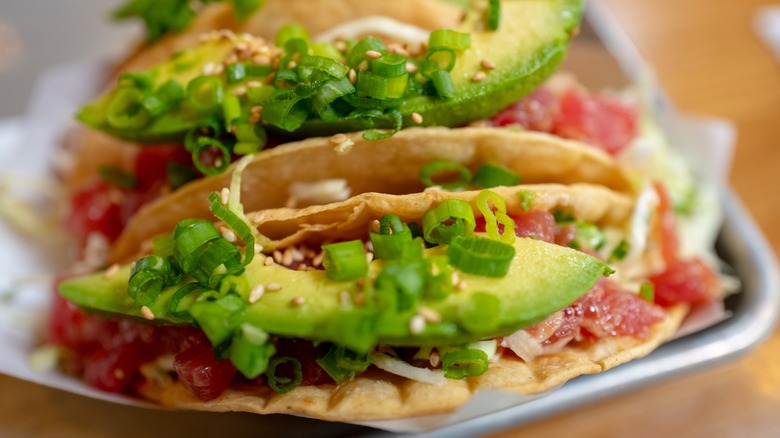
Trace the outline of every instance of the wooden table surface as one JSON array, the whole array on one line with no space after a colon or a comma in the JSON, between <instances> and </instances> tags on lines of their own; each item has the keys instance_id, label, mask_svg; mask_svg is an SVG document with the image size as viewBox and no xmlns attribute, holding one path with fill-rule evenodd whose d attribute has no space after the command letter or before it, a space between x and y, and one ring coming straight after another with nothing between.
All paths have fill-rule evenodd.
<instances>
[{"instance_id":1,"label":"wooden table surface","mask_svg":"<svg viewBox=\"0 0 780 438\"><path fill-rule=\"evenodd\" d=\"M780 164L780 65L754 35L751 27L754 13L765 1L747 0L606 0L642 54L655 68L662 84L678 107L686 112L716 115L732 120L737 126L739 137L731 179L732 185L764 231L776 253L780 248L780 228L775 226L780 210L778 191ZM558 437L663 436L767 437L780 436L780 330L766 343L742 359L698 374L680 378L598 403L592 406L499 433L495 437L526 436ZM71 436L75 437L126 436L196 436L233 430L254 430L250 416L204 414L196 418L187 414L157 412L106 404L0 376L0 436Z\"/></svg>"},{"instance_id":2,"label":"wooden table surface","mask_svg":"<svg viewBox=\"0 0 780 438\"><path fill-rule=\"evenodd\" d=\"M780 251L780 95L780 63L753 33L753 19L758 7L772 2L755 0L605 0L642 55L655 69L662 84L680 111L721 116L734 122L738 131L738 141L730 183L765 233L776 254ZM685 436L732 437L780 437L780 329L767 342L739 361L607 400L589 407L496 434L494 438L516 436L638 437Z\"/></svg>"}]
</instances>

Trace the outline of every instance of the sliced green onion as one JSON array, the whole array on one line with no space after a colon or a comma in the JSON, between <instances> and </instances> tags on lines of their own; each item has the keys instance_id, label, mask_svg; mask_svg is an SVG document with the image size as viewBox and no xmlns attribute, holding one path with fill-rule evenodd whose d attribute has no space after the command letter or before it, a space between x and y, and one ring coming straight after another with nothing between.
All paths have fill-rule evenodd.
<instances>
[{"instance_id":1,"label":"sliced green onion","mask_svg":"<svg viewBox=\"0 0 780 438\"><path fill-rule=\"evenodd\" d=\"M425 213L422 221L425 241L438 244L448 243L457 236L464 236L471 235L476 227L476 223L471 205L466 201L454 199L447 199L434 208Z\"/></svg>"},{"instance_id":2,"label":"sliced green onion","mask_svg":"<svg viewBox=\"0 0 780 438\"><path fill-rule=\"evenodd\" d=\"M355 373L364 371L371 365L367 354L359 354L339 346L333 345L325 356L316 360L316 363L332 377L336 382L340 382L355 375Z\"/></svg>"},{"instance_id":3,"label":"sliced green onion","mask_svg":"<svg viewBox=\"0 0 780 438\"><path fill-rule=\"evenodd\" d=\"M267 333L249 324L242 324L236 334L232 339L230 350L230 361L247 379L254 379L267 371L269 364L270 358L276 353L276 349L272 343L268 341L269 337Z\"/></svg>"},{"instance_id":4,"label":"sliced green onion","mask_svg":"<svg viewBox=\"0 0 780 438\"><path fill-rule=\"evenodd\" d=\"M404 72L404 75L390 78L386 77L382 77L366 71L358 71L356 87L358 91L367 96L377 99L388 100L399 99L404 96L407 88L408 78L408 74Z\"/></svg>"},{"instance_id":5,"label":"sliced green onion","mask_svg":"<svg viewBox=\"0 0 780 438\"><path fill-rule=\"evenodd\" d=\"M337 281L354 280L365 276L368 271L368 263L363 245L360 240L353 240L351 241L341 242L321 246L324 252L323 263L328 279Z\"/></svg>"},{"instance_id":6,"label":"sliced green onion","mask_svg":"<svg viewBox=\"0 0 780 438\"><path fill-rule=\"evenodd\" d=\"M241 117L241 104L238 96L231 94L224 97L222 104L224 123L226 131L231 131L231 127L233 122Z\"/></svg>"},{"instance_id":7,"label":"sliced green onion","mask_svg":"<svg viewBox=\"0 0 780 438\"><path fill-rule=\"evenodd\" d=\"M447 255L452 266L466 273L490 277L501 277L505 276L515 255L515 247L496 240L479 237L467 237L457 236L448 244Z\"/></svg>"},{"instance_id":8,"label":"sliced green onion","mask_svg":"<svg viewBox=\"0 0 780 438\"><path fill-rule=\"evenodd\" d=\"M301 39L305 41L309 40L308 32L305 27L297 24L287 24L282 26L277 33L275 39L275 45L278 47L283 48L289 40L296 39Z\"/></svg>"},{"instance_id":9,"label":"sliced green onion","mask_svg":"<svg viewBox=\"0 0 780 438\"><path fill-rule=\"evenodd\" d=\"M575 219L573 214L571 210L562 208L555 208L552 212L555 222L559 224L567 222L573 222Z\"/></svg>"},{"instance_id":10,"label":"sliced green onion","mask_svg":"<svg viewBox=\"0 0 780 438\"><path fill-rule=\"evenodd\" d=\"M578 221L575 225L576 229L576 235L570 246L577 248L587 248L596 250L600 250L606 243L606 235L599 227L591 223L581 222Z\"/></svg>"},{"instance_id":11,"label":"sliced green onion","mask_svg":"<svg viewBox=\"0 0 780 438\"><path fill-rule=\"evenodd\" d=\"M447 48L453 50L465 50L471 46L471 39L469 33L463 33L448 29L439 29L433 31L429 36L429 42L428 44L429 48Z\"/></svg>"},{"instance_id":12,"label":"sliced green onion","mask_svg":"<svg viewBox=\"0 0 780 438\"><path fill-rule=\"evenodd\" d=\"M202 287L198 282L186 284L177 290L171 297L168 303L167 309L169 314L175 317L181 318L189 315L188 306L184 309L180 311L181 301L192 293L198 290L202 290Z\"/></svg>"},{"instance_id":13,"label":"sliced green onion","mask_svg":"<svg viewBox=\"0 0 780 438\"><path fill-rule=\"evenodd\" d=\"M296 358L284 356L286 357L273 358L270 362L267 370L265 374L268 383L271 388L278 393L285 394L291 391L300 385L302 381L302 369L300 361ZM293 373L291 377L279 375L277 368L286 364L290 364L285 368Z\"/></svg>"},{"instance_id":14,"label":"sliced green onion","mask_svg":"<svg viewBox=\"0 0 780 438\"><path fill-rule=\"evenodd\" d=\"M318 43L316 42L311 44L311 51L312 55L316 56L320 56L328 58L335 60L339 60L343 58L343 54L336 48L334 44L329 42Z\"/></svg>"},{"instance_id":15,"label":"sliced green onion","mask_svg":"<svg viewBox=\"0 0 780 438\"><path fill-rule=\"evenodd\" d=\"M208 112L214 110L222 103L223 97L223 87L222 83L218 78L204 75L194 78L188 83L187 90L187 100L192 107L201 112Z\"/></svg>"},{"instance_id":16,"label":"sliced green onion","mask_svg":"<svg viewBox=\"0 0 780 438\"><path fill-rule=\"evenodd\" d=\"M449 72L445 70L437 70L430 73L429 77L433 83L439 97L446 99L453 97L456 92Z\"/></svg>"},{"instance_id":17,"label":"sliced green onion","mask_svg":"<svg viewBox=\"0 0 780 438\"><path fill-rule=\"evenodd\" d=\"M152 304L159 296L162 291L167 285L171 278L171 267L166 258L154 255L150 255L142 258L134 263L129 279L128 293L133 299L137 306L147 306Z\"/></svg>"},{"instance_id":18,"label":"sliced green onion","mask_svg":"<svg viewBox=\"0 0 780 438\"><path fill-rule=\"evenodd\" d=\"M135 188L137 184L136 178L130 173L120 168L112 166L101 166L99 169L99 173L102 180L108 184L115 187L128 189Z\"/></svg>"},{"instance_id":19,"label":"sliced green onion","mask_svg":"<svg viewBox=\"0 0 780 438\"><path fill-rule=\"evenodd\" d=\"M502 197L496 193L488 190L483 190L477 196L475 202L477 207L484 217L486 222L486 231L490 239L499 240L510 245L514 243L516 238L515 231L515 221L506 214L506 204ZM491 200L496 211L495 214L489 205ZM503 227L503 233L499 228L499 222Z\"/></svg>"},{"instance_id":20,"label":"sliced green onion","mask_svg":"<svg viewBox=\"0 0 780 438\"><path fill-rule=\"evenodd\" d=\"M118 85L121 87L126 87L137 88L144 91L153 91L156 80L156 75L151 72L130 72L120 74L118 81Z\"/></svg>"},{"instance_id":21,"label":"sliced green onion","mask_svg":"<svg viewBox=\"0 0 780 438\"><path fill-rule=\"evenodd\" d=\"M153 254L162 257L168 257L173 256L173 246L174 242L173 237L173 233L167 234L157 238L153 239L152 244L153 250Z\"/></svg>"},{"instance_id":22,"label":"sliced green onion","mask_svg":"<svg viewBox=\"0 0 780 438\"><path fill-rule=\"evenodd\" d=\"M111 126L118 129L139 129L145 127L151 119L149 112L143 107L141 102L145 94L140 89L134 88L120 88L111 99L107 107L106 114L106 119Z\"/></svg>"},{"instance_id":23,"label":"sliced green onion","mask_svg":"<svg viewBox=\"0 0 780 438\"><path fill-rule=\"evenodd\" d=\"M183 185L196 179L198 175L196 170L189 166L173 162L168 162L166 165L166 181L169 187L174 190L181 187Z\"/></svg>"},{"instance_id":24,"label":"sliced green onion","mask_svg":"<svg viewBox=\"0 0 780 438\"><path fill-rule=\"evenodd\" d=\"M186 92L182 86L174 79L169 79L154 93L146 95L141 102L144 108L153 116L157 116L173 108L186 98Z\"/></svg>"},{"instance_id":25,"label":"sliced green onion","mask_svg":"<svg viewBox=\"0 0 780 438\"><path fill-rule=\"evenodd\" d=\"M230 152L225 145L216 139L207 137L200 137L195 142L194 148L192 151L192 157L195 167L202 173L206 175L215 175L220 174L227 170L231 163L231 159ZM202 153L211 148L217 149L222 156L214 160L213 166L204 165L201 159Z\"/></svg>"},{"instance_id":26,"label":"sliced green onion","mask_svg":"<svg viewBox=\"0 0 780 438\"><path fill-rule=\"evenodd\" d=\"M470 333L480 335L488 335L497 329L500 324L500 318L501 304L499 299L495 296L486 292L475 292L465 300L461 304L458 309L458 315L461 326Z\"/></svg>"},{"instance_id":27,"label":"sliced green onion","mask_svg":"<svg viewBox=\"0 0 780 438\"><path fill-rule=\"evenodd\" d=\"M529 211L533 205L533 201L535 196L535 192L524 190L517 192L520 199L520 206L524 212Z\"/></svg>"},{"instance_id":28,"label":"sliced green onion","mask_svg":"<svg viewBox=\"0 0 780 438\"><path fill-rule=\"evenodd\" d=\"M229 270L239 268L241 261L241 256L236 247L226 241L210 222L201 220L185 220L178 223L174 233L174 246L173 250L174 256L184 272L192 275L195 279L204 284L210 284L215 270L222 265Z\"/></svg>"},{"instance_id":29,"label":"sliced green onion","mask_svg":"<svg viewBox=\"0 0 780 438\"><path fill-rule=\"evenodd\" d=\"M373 247L375 257L379 259L391 260L400 256L404 246L412 242L412 235L407 225L403 223L397 215L390 214L382 217L380 221L380 232L376 233L371 230L370 237Z\"/></svg>"},{"instance_id":30,"label":"sliced green onion","mask_svg":"<svg viewBox=\"0 0 780 438\"><path fill-rule=\"evenodd\" d=\"M185 137L184 142L185 149L190 152L193 152L197 147L197 140L202 137L206 137L217 138L222 135L223 127L221 121L213 117L208 117L198 120L193 128L188 131Z\"/></svg>"},{"instance_id":31,"label":"sliced green onion","mask_svg":"<svg viewBox=\"0 0 780 438\"><path fill-rule=\"evenodd\" d=\"M446 160L436 160L425 165L420 172L420 178L426 187L440 186L445 190L452 191L466 189L472 178L472 174L466 167L458 163ZM439 183L434 181L433 178L437 173L447 173L445 174L457 173L457 177L454 181Z\"/></svg>"},{"instance_id":32,"label":"sliced green onion","mask_svg":"<svg viewBox=\"0 0 780 438\"><path fill-rule=\"evenodd\" d=\"M654 303L654 283L643 283L640 287L639 291L639 295L646 301L650 303Z\"/></svg>"},{"instance_id":33,"label":"sliced green onion","mask_svg":"<svg viewBox=\"0 0 780 438\"><path fill-rule=\"evenodd\" d=\"M350 68L357 69L360 64L366 59L365 53L368 51L376 51L382 53L386 53L386 48L380 38L370 36L361 39L351 49L346 58L346 63Z\"/></svg>"},{"instance_id":34,"label":"sliced green onion","mask_svg":"<svg viewBox=\"0 0 780 438\"><path fill-rule=\"evenodd\" d=\"M372 59L370 63L372 73L378 76L389 78L398 77L407 74L406 68L407 58L398 54L388 54L378 58Z\"/></svg>"},{"instance_id":35,"label":"sliced green onion","mask_svg":"<svg viewBox=\"0 0 780 438\"><path fill-rule=\"evenodd\" d=\"M391 109L384 112L384 117L388 117L394 122L394 128L383 132L375 129L363 131L362 137L366 140L379 140L391 137L403 127L403 117L400 111L396 109ZM394 101L385 101L389 103Z\"/></svg>"},{"instance_id":36,"label":"sliced green onion","mask_svg":"<svg viewBox=\"0 0 780 438\"><path fill-rule=\"evenodd\" d=\"M442 70L448 72L450 72L454 67L457 56L453 50L448 48L440 48L436 49L429 49L424 58L423 57L421 72L423 76L432 79L432 74L437 71Z\"/></svg>"},{"instance_id":37,"label":"sliced green onion","mask_svg":"<svg viewBox=\"0 0 780 438\"><path fill-rule=\"evenodd\" d=\"M332 59L320 56L302 56L299 66L311 67L317 70L324 72L333 77L339 79L344 78L347 74L350 68Z\"/></svg>"},{"instance_id":38,"label":"sliced green onion","mask_svg":"<svg viewBox=\"0 0 780 438\"><path fill-rule=\"evenodd\" d=\"M501 166L490 164L484 164L478 168L474 175L474 184L483 188L490 188L500 186L516 186L520 181L520 176L517 174Z\"/></svg>"},{"instance_id":39,"label":"sliced green onion","mask_svg":"<svg viewBox=\"0 0 780 438\"><path fill-rule=\"evenodd\" d=\"M215 299L209 299L208 295L203 295L196 300L188 309L189 313L206 335L213 345L219 345L231 338L236 329L240 327L248 310L248 305L245 300L234 294L229 294Z\"/></svg>"},{"instance_id":40,"label":"sliced green onion","mask_svg":"<svg viewBox=\"0 0 780 438\"><path fill-rule=\"evenodd\" d=\"M284 44L285 56L281 59L279 64L280 68L292 68L291 62L300 62L300 59L308 54L308 42L306 39L298 38L294 38L287 40Z\"/></svg>"},{"instance_id":41,"label":"sliced green onion","mask_svg":"<svg viewBox=\"0 0 780 438\"><path fill-rule=\"evenodd\" d=\"M494 31L498 29L500 23L501 9L501 0L489 0L487 14L487 24L489 29Z\"/></svg>"},{"instance_id":42,"label":"sliced green onion","mask_svg":"<svg viewBox=\"0 0 780 438\"><path fill-rule=\"evenodd\" d=\"M212 192L209 197L210 210L214 216L221 220L232 230L236 233L237 237L241 239L245 244L245 254L243 259L236 269L228 272L236 274L251 262L255 253L254 244L255 246L255 239L250 226L221 202L221 198L220 194L216 192Z\"/></svg>"},{"instance_id":43,"label":"sliced green onion","mask_svg":"<svg viewBox=\"0 0 780 438\"><path fill-rule=\"evenodd\" d=\"M284 95L277 92L268 99L263 108L262 116L264 121L289 132L294 131L301 127L303 123L308 117L311 107L311 100L299 98L292 95Z\"/></svg>"},{"instance_id":44,"label":"sliced green onion","mask_svg":"<svg viewBox=\"0 0 780 438\"><path fill-rule=\"evenodd\" d=\"M422 259L412 259L404 257L387 263L377 278L375 283L378 293L382 294L387 301L388 306L396 312L402 312L414 308L416 304L422 296L427 280L427 273L425 264Z\"/></svg>"},{"instance_id":45,"label":"sliced green onion","mask_svg":"<svg viewBox=\"0 0 780 438\"><path fill-rule=\"evenodd\" d=\"M623 238L613 250L609 258L610 261L621 260L625 258L630 250L630 243Z\"/></svg>"},{"instance_id":46,"label":"sliced green onion","mask_svg":"<svg viewBox=\"0 0 780 438\"><path fill-rule=\"evenodd\" d=\"M445 377L452 379L461 379L471 376L478 376L486 372L488 368L488 359L487 355L484 351L475 349L461 349L463 350L452 351L445 354L442 358L442 369L445 373Z\"/></svg>"},{"instance_id":47,"label":"sliced green onion","mask_svg":"<svg viewBox=\"0 0 780 438\"><path fill-rule=\"evenodd\" d=\"M233 10L236 17L240 20L245 20L263 4L263 0L230 0L233 6Z\"/></svg>"},{"instance_id":48,"label":"sliced green onion","mask_svg":"<svg viewBox=\"0 0 780 438\"><path fill-rule=\"evenodd\" d=\"M229 64L225 69L226 79L228 84L233 84L239 82L248 77L253 78L264 77L270 74L273 70L270 65L266 66L246 63L235 63L233 64Z\"/></svg>"},{"instance_id":49,"label":"sliced green onion","mask_svg":"<svg viewBox=\"0 0 780 438\"><path fill-rule=\"evenodd\" d=\"M339 80L330 80L323 83L321 85L313 96L312 103L312 107L320 116L324 121L327 118L323 116L330 104L339 98L355 92L355 87L346 77Z\"/></svg>"}]
</instances>

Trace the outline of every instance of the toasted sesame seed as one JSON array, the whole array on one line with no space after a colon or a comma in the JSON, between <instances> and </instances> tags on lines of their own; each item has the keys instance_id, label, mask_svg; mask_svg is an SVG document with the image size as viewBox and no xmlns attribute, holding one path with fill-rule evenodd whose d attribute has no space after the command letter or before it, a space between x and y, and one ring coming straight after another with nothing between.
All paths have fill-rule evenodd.
<instances>
[{"instance_id":1,"label":"toasted sesame seed","mask_svg":"<svg viewBox=\"0 0 780 438\"><path fill-rule=\"evenodd\" d=\"M366 254L366 258L368 263L371 263L373 261L374 255L373 253L369 252L367 253Z\"/></svg>"},{"instance_id":2,"label":"toasted sesame seed","mask_svg":"<svg viewBox=\"0 0 780 438\"><path fill-rule=\"evenodd\" d=\"M241 96L246 95L247 91L246 87L242 86L240 86L232 90L232 94L236 96Z\"/></svg>"},{"instance_id":3,"label":"toasted sesame seed","mask_svg":"<svg viewBox=\"0 0 780 438\"><path fill-rule=\"evenodd\" d=\"M223 64L227 65L234 64L238 62L238 58L234 53L230 53L223 61Z\"/></svg>"},{"instance_id":4,"label":"toasted sesame seed","mask_svg":"<svg viewBox=\"0 0 780 438\"><path fill-rule=\"evenodd\" d=\"M141 311L141 315L146 319L151 321L155 319L155 316L151 309L147 306L142 306L140 310Z\"/></svg>"},{"instance_id":5,"label":"toasted sesame seed","mask_svg":"<svg viewBox=\"0 0 780 438\"><path fill-rule=\"evenodd\" d=\"M282 264L283 255L282 255L281 251L275 249L272 255L274 261L278 264Z\"/></svg>"},{"instance_id":6,"label":"toasted sesame seed","mask_svg":"<svg viewBox=\"0 0 780 438\"><path fill-rule=\"evenodd\" d=\"M224 68L223 64L216 64L214 68L213 72L215 75L219 75L224 72Z\"/></svg>"},{"instance_id":7,"label":"toasted sesame seed","mask_svg":"<svg viewBox=\"0 0 780 438\"><path fill-rule=\"evenodd\" d=\"M291 61L287 64L287 68L290 69L295 69L293 68L297 67L297 62L293 61Z\"/></svg>"},{"instance_id":8,"label":"toasted sesame seed","mask_svg":"<svg viewBox=\"0 0 780 438\"><path fill-rule=\"evenodd\" d=\"M365 250L370 252L374 252L374 248L373 243L371 240L369 240L364 243L364 248Z\"/></svg>"},{"instance_id":9,"label":"toasted sesame seed","mask_svg":"<svg viewBox=\"0 0 780 438\"><path fill-rule=\"evenodd\" d=\"M458 273L457 271L453 271L451 277L451 282L453 286L455 286L460 282L460 278Z\"/></svg>"},{"instance_id":10,"label":"toasted sesame seed","mask_svg":"<svg viewBox=\"0 0 780 438\"><path fill-rule=\"evenodd\" d=\"M263 251L263 246L260 244L255 243L254 246L254 251L255 253L259 253Z\"/></svg>"},{"instance_id":11,"label":"toasted sesame seed","mask_svg":"<svg viewBox=\"0 0 780 438\"><path fill-rule=\"evenodd\" d=\"M236 242L236 237L235 233L231 230L225 227L220 227L220 232L223 238L229 242L233 243Z\"/></svg>"},{"instance_id":12,"label":"toasted sesame seed","mask_svg":"<svg viewBox=\"0 0 780 438\"><path fill-rule=\"evenodd\" d=\"M275 262L273 258L274 257L266 257L263 263L264 263L265 266L270 266L276 263Z\"/></svg>"},{"instance_id":13,"label":"toasted sesame seed","mask_svg":"<svg viewBox=\"0 0 780 438\"><path fill-rule=\"evenodd\" d=\"M264 295L265 291L265 287L261 284L259 284L251 290L248 300L250 304L253 304L259 300Z\"/></svg>"},{"instance_id":14,"label":"toasted sesame seed","mask_svg":"<svg viewBox=\"0 0 780 438\"><path fill-rule=\"evenodd\" d=\"M324 252L321 251L315 255L312 260L312 265L315 266L320 266L324 257Z\"/></svg>"},{"instance_id":15,"label":"toasted sesame seed","mask_svg":"<svg viewBox=\"0 0 780 438\"><path fill-rule=\"evenodd\" d=\"M302 296L298 296L291 299L290 303L295 306L300 306L304 304L305 304L305 298Z\"/></svg>"},{"instance_id":16,"label":"toasted sesame seed","mask_svg":"<svg viewBox=\"0 0 780 438\"><path fill-rule=\"evenodd\" d=\"M104 277L106 278L110 278L114 276L119 272L120 266L117 264L112 264L104 273Z\"/></svg>"},{"instance_id":17,"label":"toasted sesame seed","mask_svg":"<svg viewBox=\"0 0 780 438\"><path fill-rule=\"evenodd\" d=\"M229 200L230 192L229 188L226 187L221 190L220 194L220 198L223 205L227 204Z\"/></svg>"},{"instance_id":18,"label":"toasted sesame seed","mask_svg":"<svg viewBox=\"0 0 780 438\"><path fill-rule=\"evenodd\" d=\"M365 302L365 292L361 292L355 295L354 301L355 305L360 306L362 306Z\"/></svg>"},{"instance_id":19,"label":"toasted sesame seed","mask_svg":"<svg viewBox=\"0 0 780 438\"><path fill-rule=\"evenodd\" d=\"M395 43L387 45L388 52L401 55L405 57L409 57L409 53L402 45L397 43Z\"/></svg>"},{"instance_id":20,"label":"toasted sesame seed","mask_svg":"<svg viewBox=\"0 0 780 438\"><path fill-rule=\"evenodd\" d=\"M371 222L371 228L374 232L378 233L380 229L380 221L376 219Z\"/></svg>"},{"instance_id":21,"label":"toasted sesame seed","mask_svg":"<svg viewBox=\"0 0 780 438\"><path fill-rule=\"evenodd\" d=\"M351 297L348 291L344 290L342 290L339 295L340 299L340 304L345 307L351 305Z\"/></svg>"},{"instance_id":22,"label":"toasted sesame seed","mask_svg":"<svg viewBox=\"0 0 780 438\"><path fill-rule=\"evenodd\" d=\"M406 68L406 72L412 74L417 72L418 71L418 67L416 64L409 62L407 62L405 68Z\"/></svg>"},{"instance_id":23,"label":"toasted sesame seed","mask_svg":"<svg viewBox=\"0 0 780 438\"><path fill-rule=\"evenodd\" d=\"M359 287L357 288L363 289L365 286L366 281L365 278L361 278L357 280L356 285Z\"/></svg>"},{"instance_id":24,"label":"toasted sesame seed","mask_svg":"<svg viewBox=\"0 0 780 438\"><path fill-rule=\"evenodd\" d=\"M253 62L258 65L263 66L267 66L271 64L271 60L269 56L267 55L257 55L252 58Z\"/></svg>"},{"instance_id":25,"label":"toasted sesame seed","mask_svg":"<svg viewBox=\"0 0 780 438\"><path fill-rule=\"evenodd\" d=\"M282 263L284 266L288 266L292 264L293 260L293 256L290 248L286 248L283 253Z\"/></svg>"},{"instance_id":26,"label":"toasted sesame seed","mask_svg":"<svg viewBox=\"0 0 780 438\"><path fill-rule=\"evenodd\" d=\"M254 80L250 81L249 80L246 84L247 87L251 88L255 88L260 87L263 85L262 82Z\"/></svg>"},{"instance_id":27,"label":"toasted sesame seed","mask_svg":"<svg viewBox=\"0 0 780 438\"><path fill-rule=\"evenodd\" d=\"M213 62L208 62L210 63L205 64L202 69L202 73L205 75L211 75L214 73L216 66Z\"/></svg>"},{"instance_id":28,"label":"toasted sesame seed","mask_svg":"<svg viewBox=\"0 0 780 438\"><path fill-rule=\"evenodd\" d=\"M412 335L416 335L421 333L425 330L426 322L424 318L420 315L414 315L409 322L409 329Z\"/></svg>"},{"instance_id":29,"label":"toasted sesame seed","mask_svg":"<svg viewBox=\"0 0 780 438\"><path fill-rule=\"evenodd\" d=\"M296 269L299 271L307 271L308 269L308 265L304 263L300 263Z\"/></svg>"},{"instance_id":30,"label":"toasted sesame seed","mask_svg":"<svg viewBox=\"0 0 780 438\"><path fill-rule=\"evenodd\" d=\"M351 83L354 84L356 83L357 79L357 74L355 70L354 69L350 69L348 74L348 78Z\"/></svg>"},{"instance_id":31,"label":"toasted sesame seed","mask_svg":"<svg viewBox=\"0 0 780 438\"><path fill-rule=\"evenodd\" d=\"M256 212L252 217L252 221L254 224L258 224L263 222L265 215L264 211L259 211L261 212Z\"/></svg>"},{"instance_id":32,"label":"toasted sesame seed","mask_svg":"<svg viewBox=\"0 0 780 438\"><path fill-rule=\"evenodd\" d=\"M240 42L235 45L235 49L239 51L246 51L248 48L248 46L246 42Z\"/></svg>"},{"instance_id":33,"label":"toasted sesame seed","mask_svg":"<svg viewBox=\"0 0 780 438\"><path fill-rule=\"evenodd\" d=\"M248 116L247 121L250 123L254 124L259 123L262 117L261 116L259 113L252 113Z\"/></svg>"},{"instance_id":34,"label":"toasted sesame seed","mask_svg":"<svg viewBox=\"0 0 780 438\"><path fill-rule=\"evenodd\" d=\"M481 62L481 67L486 70L491 70L495 69L495 65L490 60L484 59Z\"/></svg>"},{"instance_id":35,"label":"toasted sesame seed","mask_svg":"<svg viewBox=\"0 0 780 438\"><path fill-rule=\"evenodd\" d=\"M471 81L474 82L480 82L486 78L486 75L484 71L480 71L478 72L472 76Z\"/></svg>"},{"instance_id":36,"label":"toasted sesame seed","mask_svg":"<svg viewBox=\"0 0 780 438\"><path fill-rule=\"evenodd\" d=\"M382 57L382 55L380 52L373 50L369 50L365 52L365 56L368 58L373 59L377 59Z\"/></svg>"},{"instance_id":37,"label":"toasted sesame seed","mask_svg":"<svg viewBox=\"0 0 780 438\"><path fill-rule=\"evenodd\" d=\"M434 349L431 353L429 360L431 366L435 368L437 368L440 364L441 363L440 356L437 350Z\"/></svg>"},{"instance_id":38,"label":"toasted sesame seed","mask_svg":"<svg viewBox=\"0 0 780 438\"><path fill-rule=\"evenodd\" d=\"M299 249L295 247L291 247L290 250L293 260L299 262L304 260L305 256L303 252Z\"/></svg>"},{"instance_id":39,"label":"toasted sesame seed","mask_svg":"<svg viewBox=\"0 0 780 438\"><path fill-rule=\"evenodd\" d=\"M421 307L419 310L419 314L428 322L433 323L437 323L441 322L442 318L440 314L434 310L427 307Z\"/></svg>"},{"instance_id":40,"label":"toasted sesame seed","mask_svg":"<svg viewBox=\"0 0 780 438\"><path fill-rule=\"evenodd\" d=\"M465 281L460 281L456 286L456 290L461 291L465 290L468 286L467 282Z\"/></svg>"},{"instance_id":41,"label":"toasted sesame seed","mask_svg":"<svg viewBox=\"0 0 780 438\"><path fill-rule=\"evenodd\" d=\"M277 291L282 290L283 286L281 284L277 283L268 283L265 287L266 291Z\"/></svg>"},{"instance_id":42,"label":"toasted sesame seed","mask_svg":"<svg viewBox=\"0 0 780 438\"><path fill-rule=\"evenodd\" d=\"M342 40L339 40L334 43L334 47L340 52L346 52L347 48L347 46L346 42Z\"/></svg>"},{"instance_id":43,"label":"toasted sesame seed","mask_svg":"<svg viewBox=\"0 0 780 438\"><path fill-rule=\"evenodd\" d=\"M423 116L420 114L416 112L413 112L411 115L411 120L417 124L421 124L423 121Z\"/></svg>"},{"instance_id":44,"label":"toasted sesame seed","mask_svg":"<svg viewBox=\"0 0 780 438\"><path fill-rule=\"evenodd\" d=\"M346 135L340 133L334 135L330 137L329 141L333 144L339 145L340 144L346 141L347 139Z\"/></svg>"}]
</instances>

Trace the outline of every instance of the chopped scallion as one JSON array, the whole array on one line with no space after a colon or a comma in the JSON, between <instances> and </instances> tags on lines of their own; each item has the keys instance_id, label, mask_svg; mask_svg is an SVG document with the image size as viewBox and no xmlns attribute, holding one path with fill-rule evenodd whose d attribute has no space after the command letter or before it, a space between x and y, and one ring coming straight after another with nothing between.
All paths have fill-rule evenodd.
<instances>
[{"instance_id":1,"label":"chopped scallion","mask_svg":"<svg viewBox=\"0 0 780 438\"><path fill-rule=\"evenodd\" d=\"M368 271L368 263L363 245L360 239L338 243L323 245L322 248L324 252L323 263L327 277L333 280L338 281L355 280L365 276Z\"/></svg>"},{"instance_id":2,"label":"chopped scallion","mask_svg":"<svg viewBox=\"0 0 780 438\"><path fill-rule=\"evenodd\" d=\"M458 236L467 236L472 234L476 226L476 223L471 205L465 201L454 199L447 199L434 208L425 213L422 220L424 237L427 242L439 244L444 243L448 243L454 238Z\"/></svg>"},{"instance_id":3,"label":"chopped scallion","mask_svg":"<svg viewBox=\"0 0 780 438\"><path fill-rule=\"evenodd\" d=\"M490 277L503 277L507 273L515 254L515 248L508 244L495 240L479 237L468 237L456 236L449 244L446 252L452 266L466 273Z\"/></svg>"}]
</instances>

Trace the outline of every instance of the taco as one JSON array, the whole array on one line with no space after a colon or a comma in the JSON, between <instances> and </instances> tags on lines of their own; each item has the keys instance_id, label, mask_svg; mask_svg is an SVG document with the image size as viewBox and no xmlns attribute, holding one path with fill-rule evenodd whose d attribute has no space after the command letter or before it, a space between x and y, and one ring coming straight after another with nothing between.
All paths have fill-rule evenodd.
<instances>
[{"instance_id":1,"label":"taco","mask_svg":"<svg viewBox=\"0 0 780 438\"><path fill-rule=\"evenodd\" d=\"M632 197L593 184L501 186L489 190L450 192L436 188L404 195L365 193L337 203L298 209L270 209L244 215L235 180L230 193L210 195L211 209L223 222L215 227L208 221L187 219L177 224L175 233L156 239L153 254L108 270L62 283L59 290L67 299L101 314L154 321L158 326L120 322L133 351L145 350L139 365L121 368L125 389L169 406L217 411L238 410L261 413L292 413L339 421L392 418L450 411L465 403L476 390L499 389L535 393L551 389L580 374L596 373L646 354L673 335L687 311L685 304L662 308L647 295L648 269L625 270L626 276L608 279L614 260L643 264L651 248L630 256L625 255L634 204ZM142 339L152 339L156 347L149 348ZM213 351L229 360L215 360Z\"/></svg>"}]
</instances>

